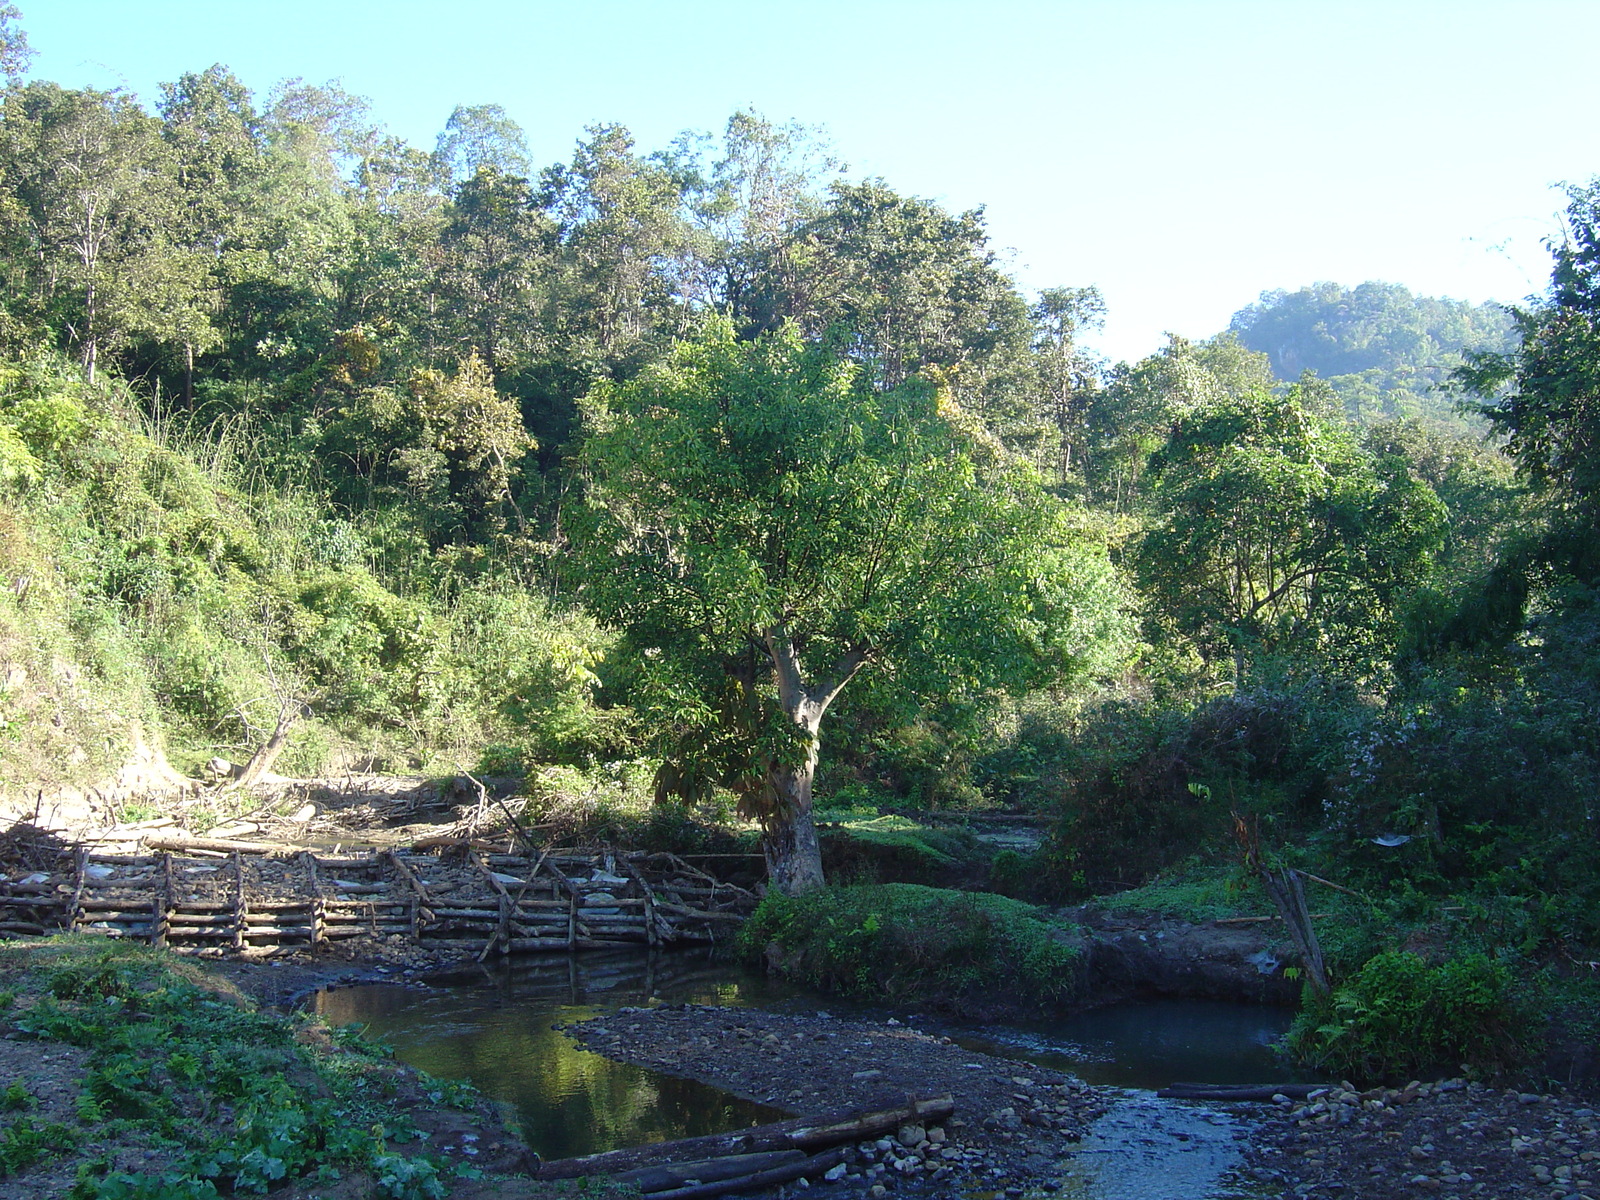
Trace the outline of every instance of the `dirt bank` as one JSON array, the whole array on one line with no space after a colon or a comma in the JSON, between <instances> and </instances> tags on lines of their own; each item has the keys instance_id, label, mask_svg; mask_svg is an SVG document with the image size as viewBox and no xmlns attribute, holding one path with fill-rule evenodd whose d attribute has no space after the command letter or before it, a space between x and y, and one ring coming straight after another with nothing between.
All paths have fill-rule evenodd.
<instances>
[{"instance_id":1,"label":"dirt bank","mask_svg":"<svg viewBox=\"0 0 1600 1200\"><path fill-rule=\"evenodd\" d=\"M1153 995L1209 998L1292 1005L1298 1001L1299 985L1286 978L1283 969L1294 961L1278 921L1192 923L1153 912L1108 912L1089 905L1059 911L1057 919L1080 927L1088 960L1088 989L1090 1004L1100 1004Z\"/></svg>"}]
</instances>

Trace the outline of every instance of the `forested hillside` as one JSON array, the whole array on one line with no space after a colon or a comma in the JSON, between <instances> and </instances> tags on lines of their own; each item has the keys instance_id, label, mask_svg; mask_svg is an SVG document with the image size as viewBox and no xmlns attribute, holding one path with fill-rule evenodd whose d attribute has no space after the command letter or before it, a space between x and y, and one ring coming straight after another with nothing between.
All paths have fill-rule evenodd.
<instances>
[{"instance_id":1,"label":"forested hillside","mask_svg":"<svg viewBox=\"0 0 1600 1200\"><path fill-rule=\"evenodd\" d=\"M212 755L239 761L284 727L283 771L481 769L610 799L758 817L798 891L820 878L805 828L812 808L1013 807L1055 818L1055 834L1012 889L1055 900L1139 883L1182 862L1230 857L1234 813L1271 846L1380 894L1535 897L1529 935L1594 939L1600 892L1593 805L1600 783L1594 602L1595 189L1576 189L1550 293L1510 316L1375 284L1269 294L1216 337L1111 366L1083 347L1104 306L1088 280L1025 295L1001 266L982 217L839 173L815 132L741 110L719 132L643 148L619 125L590 126L562 163L532 164L520 129L496 106L458 107L431 148L399 142L357 96L294 80L260 94L220 65L174 79L149 108L133 97L24 80L25 46L12 20L0 121L0 570L0 786L15 795L104 777L145 740L189 773ZM1492 443L1453 416L1459 398L1477 397Z\"/></svg>"},{"instance_id":2,"label":"forested hillside","mask_svg":"<svg viewBox=\"0 0 1600 1200\"><path fill-rule=\"evenodd\" d=\"M1236 313L1230 327L1250 349L1267 354L1277 379L1292 383L1311 370L1333 387L1346 419L1361 425L1400 418L1417 418L1455 432L1482 432L1481 424L1463 420L1457 408L1462 395L1452 382L1469 353L1505 353L1515 342L1513 320L1503 307L1419 296L1398 285L1369 282L1350 288L1325 282L1290 293L1282 290L1263 293L1259 302Z\"/></svg>"}]
</instances>

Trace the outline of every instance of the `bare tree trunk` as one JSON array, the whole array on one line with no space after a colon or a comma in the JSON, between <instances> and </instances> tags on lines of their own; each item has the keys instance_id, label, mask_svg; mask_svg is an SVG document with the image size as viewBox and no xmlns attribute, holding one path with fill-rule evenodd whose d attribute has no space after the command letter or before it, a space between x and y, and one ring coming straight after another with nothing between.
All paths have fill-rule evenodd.
<instances>
[{"instance_id":1,"label":"bare tree trunk","mask_svg":"<svg viewBox=\"0 0 1600 1200\"><path fill-rule=\"evenodd\" d=\"M1283 918L1291 939L1300 955L1310 984L1318 996L1327 996L1329 988L1324 958L1311 918L1299 872L1291 868L1270 868L1263 866L1258 873L1269 895Z\"/></svg>"},{"instance_id":2,"label":"bare tree trunk","mask_svg":"<svg viewBox=\"0 0 1600 1200\"><path fill-rule=\"evenodd\" d=\"M285 701L280 710L280 715L273 733L268 739L252 756L239 773L237 785L248 789L265 775L287 744L289 733L302 714L303 706L296 701Z\"/></svg>"},{"instance_id":3,"label":"bare tree trunk","mask_svg":"<svg viewBox=\"0 0 1600 1200\"><path fill-rule=\"evenodd\" d=\"M850 650L838 661L825 679L808 688L803 679L799 657L784 625L780 623L765 634L764 644L773 666L780 704L786 717L798 727L805 744L801 763L770 768L767 778L773 793L773 809L765 822L764 850L772 884L785 894L797 894L824 886L820 847L813 818L813 782L820 749L819 738L820 725L828 707L870 657L865 646Z\"/></svg>"}]
</instances>

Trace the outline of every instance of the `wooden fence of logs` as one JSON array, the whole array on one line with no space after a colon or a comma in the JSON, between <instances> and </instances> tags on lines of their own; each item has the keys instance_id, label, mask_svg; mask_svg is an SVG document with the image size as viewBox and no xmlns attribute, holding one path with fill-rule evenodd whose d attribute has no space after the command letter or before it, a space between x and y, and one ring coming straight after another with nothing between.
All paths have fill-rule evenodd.
<instances>
[{"instance_id":1,"label":"wooden fence of logs","mask_svg":"<svg viewBox=\"0 0 1600 1200\"><path fill-rule=\"evenodd\" d=\"M385 850L342 854L191 838L152 839L132 852L106 853L87 846L29 845L12 838L0 866L0 939L79 930L195 950L267 953L320 947L350 938L408 939L419 946L475 955L577 950L632 944L654 946L724 940L754 905L755 896L666 853L589 853L566 849L521 856L459 845L428 851Z\"/></svg>"}]
</instances>

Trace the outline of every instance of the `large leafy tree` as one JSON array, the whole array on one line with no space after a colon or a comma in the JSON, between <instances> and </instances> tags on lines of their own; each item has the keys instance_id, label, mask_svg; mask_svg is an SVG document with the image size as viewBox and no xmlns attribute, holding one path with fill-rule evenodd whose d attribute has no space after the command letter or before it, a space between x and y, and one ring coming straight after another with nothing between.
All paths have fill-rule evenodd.
<instances>
[{"instance_id":1,"label":"large leafy tree","mask_svg":"<svg viewBox=\"0 0 1600 1200\"><path fill-rule=\"evenodd\" d=\"M1167 443L1152 459L1152 500L1159 513L1136 547L1139 578L1155 603L1156 621L1190 637L1208 661L1230 662L1236 682L1257 652L1310 654L1364 676L1377 668L1392 652L1396 614L1407 593L1427 580L1443 530L1444 506L1398 455L1380 458L1363 453L1347 434L1308 411L1296 386L1281 394L1256 391L1204 401L1177 417Z\"/></svg>"},{"instance_id":2,"label":"large leafy tree","mask_svg":"<svg viewBox=\"0 0 1600 1200\"><path fill-rule=\"evenodd\" d=\"M1509 354L1479 353L1465 376L1466 382L1491 400L1482 408L1497 431L1507 438L1506 449L1525 474L1569 513L1584 513L1592 522L1600 495L1600 184L1599 180L1570 192L1564 240L1554 248L1555 262L1547 302L1532 308L1513 310L1521 346Z\"/></svg>"},{"instance_id":3,"label":"large leafy tree","mask_svg":"<svg viewBox=\"0 0 1600 1200\"><path fill-rule=\"evenodd\" d=\"M1506 539L1496 562L1450 615L1421 637L1423 649L1502 643L1523 628L1533 597L1542 594L1553 610L1572 612L1592 606L1600 583L1600 181L1570 189L1564 238L1555 247L1551 285L1541 303L1511 310L1521 344L1511 353L1475 353L1457 378L1484 399L1480 409L1504 440L1505 450L1533 491L1538 506L1530 529Z\"/></svg>"},{"instance_id":4,"label":"large leafy tree","mask_svg":"<svg viewBox=\"0 0 1600 1200\"><path fill-rule=\"evenodd\" d=\"M597 125L576 148L571 162L548 167L541 175L542 201L555 226L556 278L553 312L554 335L563 353L597 373L626 373L664 346L669 336L683 332L684 307L677 302L673 280L692 240L682 212L683 180L659 161L639 155L628 131L619 125Z\"/></svg>"},{"instance_id":5,"label":"large leafy tree","mask_svg":"<svg viewBox=\"0 0 1600 1200\"><path fill-rule=\"evenodd\" d=\"M631 383L601 386L587 399L582 453L587 503L576 518L580 593L598 614L622 627L647 668L643 694L671 715L679 734L657 783L664 792L694 795L714 780L732 787L763 824L773 884L792 893L822 884L820 853L812 817L812 786L823 718L843 689L864 670L928 691L1027 681L1047 666L1060 674L1082 666L1116 618L1106 595L1104 558L1072 545L1059 510L1030 468L1011 457L943 392L917 379L892 389L872 387L858 367L802 339L792 325L747 343L722 322Z\"/></svg>"},{"instance_id":6,"label":"large leafy tree","mask_svg":"<svg viewBox=\"0 0 1600 1200\"><path fill-rule=\"evenodd\" d=\"M448 315L444 323L457 348L481 356L493 372L503 372L530 349L538 332L537 315L549 267L546 246L548 227L527 180L486 165L458 188L441 235L440 293Z\"/></svg>"},{"instance_id":7,"label":"large leafy tree","mask_svg":"<svg viewBox=\"0 0 1600 1200\"><path fill-rule=\"evenodd\" d=\"M1048 431L1048 454L1058 486L1066 488L1076 469L1080 474L1086 445L1089 405L1098 386L1098 365L1081 344L1081 335L1102 323L1106 305L1097 287L1044 289L1030 311L1034 327L1033 347L1038 391L1037 411L1040 424Z\"/></svg>"},{"instance_id":8,"label":"large leafy tree","mask_svg":"<svg viewBox=\"0 0 1600 1200\"><path fill-rule=\"evenodd\" d=\"M265 170L265 144L249 90L220 63L200 73L186 73L175 82L162 85L162 137L169 149L175 180L167 234L187 255L194 274L194 303L175 313L169 339L182 348L185 396L192 399L196 357L217 347L223 338L216 319L225 303L227 290L235 281L262 273L260 188Z\"/></svg>"},{"instance_id":9,"label":"large leafy tree","mask_svg":"<svg viewBox=\"0 0 1600 1200\"><path fill-rule=\"evenodd\" d=\"M157 123L127 95L33 83L6 93L0 133L0 181L6 192L3 218L21 293L34 319L57 330L82 362L86 378L93 381L103 354L142 334L162 341L183 338L196 306L196 276L205 272L171 240L175 175Z\"/></svg>"}]
</instances>

